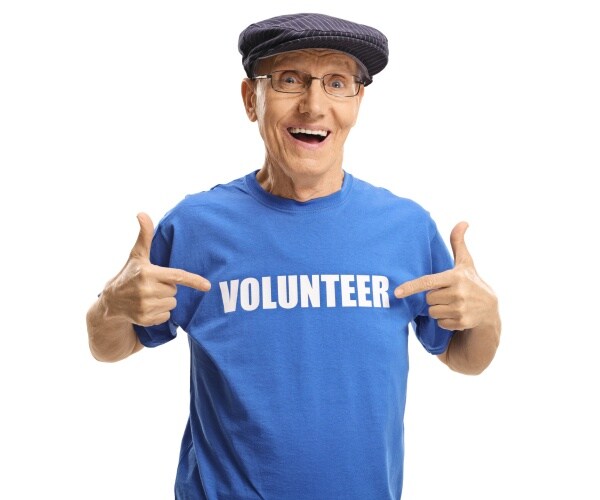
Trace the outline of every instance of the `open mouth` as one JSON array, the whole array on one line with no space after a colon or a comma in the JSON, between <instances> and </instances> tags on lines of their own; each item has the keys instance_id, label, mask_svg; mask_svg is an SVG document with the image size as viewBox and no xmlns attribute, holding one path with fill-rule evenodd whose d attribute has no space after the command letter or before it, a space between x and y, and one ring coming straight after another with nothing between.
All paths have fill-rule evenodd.
<instances>
[{"instance_id":1,"label":"open mouth","mask_svg":"<svg viewBox=\"0 0 600 500\"><path fill-rule=\"evenodd\" d=\"M323 142L330 133L326 130L312 130L300 128L291 127L287 130L294 138L302 142L311 144L315 144Z\"/></svg>"}]
</instances>

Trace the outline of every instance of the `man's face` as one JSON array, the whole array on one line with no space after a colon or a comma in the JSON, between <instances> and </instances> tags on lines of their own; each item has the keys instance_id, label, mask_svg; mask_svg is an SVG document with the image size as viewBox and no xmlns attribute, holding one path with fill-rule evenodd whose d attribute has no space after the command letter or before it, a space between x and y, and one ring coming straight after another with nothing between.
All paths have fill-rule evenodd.
<instances>
[{"instance_id":1,"label":"man's face","mask_svg":"<svg viewBox=\"0 0 600 500\"><path fill-rule=\"evenodd\" d=\"M308 90L302 94L290 94L278 92L273 89L269 80L259 80L252 82L245 82L242 88L247 113L250 119L258 121L259 130L266 147L267 162L292 178L298 175L323 175L340 169L342 164L343 146L350 130L355 125L364 89L361 85L359 95L352 97L339 97L330 95L325 92L319 80L313 80ZM281 70L299 70L317 77L332 73L347 73L358 75L357 63L349 56L334 50L315 49L290 52L274 56L260 62L255 75L262 75ZM301 129L310 130L313 134L302 133Z\"/></svg>"}]
</instances>

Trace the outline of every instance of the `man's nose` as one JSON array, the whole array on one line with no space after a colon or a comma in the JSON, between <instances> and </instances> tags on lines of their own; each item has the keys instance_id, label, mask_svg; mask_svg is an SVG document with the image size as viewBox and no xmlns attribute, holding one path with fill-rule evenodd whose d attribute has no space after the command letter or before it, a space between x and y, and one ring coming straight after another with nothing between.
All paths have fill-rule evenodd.
<instances>
[{"instance_id":1,"label":"man's nose","mask_svg":"<svg viewBox=\"0 0 600 500\"><path fill-rule=\"evenodd\" d=\"M299 108L301 113L305 113L311 115L321 115L328 100L328 97L322 85L322 81L319 78L313 77L309 86L305 92L301 96Z\"/></svg>"}]
</instances>

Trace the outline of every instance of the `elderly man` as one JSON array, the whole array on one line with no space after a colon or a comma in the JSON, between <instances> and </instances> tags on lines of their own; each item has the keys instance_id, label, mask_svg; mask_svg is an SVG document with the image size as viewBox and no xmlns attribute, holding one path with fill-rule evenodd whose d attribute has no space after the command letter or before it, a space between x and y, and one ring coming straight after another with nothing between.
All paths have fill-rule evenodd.
<instances>
[{"instance_id":1,"label":"elderly man","mask_svg":"<svg viewBox=\"0 0 600 500\"><path fill-rule=\"evenodd\" d=\"M343 169L343 145L356 120L366 87L388 61L387 39L374 28L318 14L296 14L254 23L240 34L239 45L247 78L242 81L241 92L248 119L256 121L267 152L262 168L237 180L186 198L164 216L155 231L149 216L139 214L140 233L124 268L109 282L87 315L91 353L101 361L115 361L173 339L179 327L188 334L191 353L191 402L189 419L183 438L175 488L176 499L224 499L395 500L401 497L403 474L403 423L408 366L407 351L409 323L424 347L457 372L479 374L492 361L499 341L500 325L496 296L477 274L464 241L465 223L458 224L450 234L453 260L428 213L418 205L353 177Z\"/></svg>"}]
</instances>

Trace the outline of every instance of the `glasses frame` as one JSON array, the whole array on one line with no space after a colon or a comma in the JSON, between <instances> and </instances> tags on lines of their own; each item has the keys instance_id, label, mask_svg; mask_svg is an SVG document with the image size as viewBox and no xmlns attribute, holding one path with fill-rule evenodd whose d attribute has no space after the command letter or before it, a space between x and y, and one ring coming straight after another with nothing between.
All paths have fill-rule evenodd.
<instances>
[{"instance_id":1,"label":"glasses frame","mask_svg":"<svg viewBox=\"0 0 600 500\"><path fill-rule=\"evenodd\" d=\"M307 72L291 69L285 69L283 70L277 70L265 75L258 75L251 78L254 80L269 79L271 82L271 86L274 91L287 94L302 94L306 93L312 84L312 80L320 80L321 86L326 94L335 97L354 97L359 94L361 88L365 83L359 76L348 73L344 73L350 75L356 80L354 80L358 85L356 93L349 95L339 95L330 93L326 88L324 79L329 76L341 73L330 73L326 74L321 77L316 77ZM307 75L310 79L306 78L302 80L306 86L302 91L285 91L276 89L273 84L273 76L278 73L284 73L287 72L293 72L302 75Z\"/></svg>"}]
</instances>

